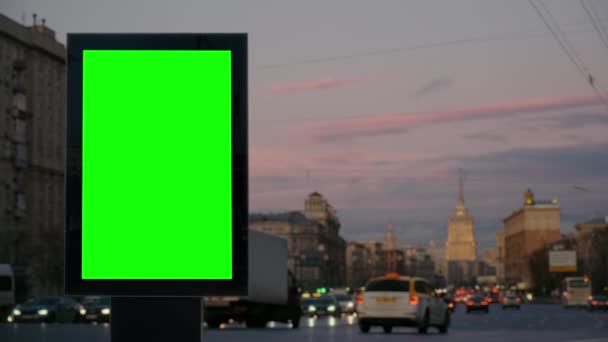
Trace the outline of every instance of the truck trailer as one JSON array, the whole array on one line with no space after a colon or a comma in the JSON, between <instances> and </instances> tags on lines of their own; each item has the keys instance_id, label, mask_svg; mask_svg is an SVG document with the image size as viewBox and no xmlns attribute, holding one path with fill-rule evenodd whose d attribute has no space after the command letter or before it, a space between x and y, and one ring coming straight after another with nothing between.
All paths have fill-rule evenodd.
<instances>
[{"instance_id":1,"label":"truck trailer","mask_svg":"<svg viewBox=\"0 0 608 342\"><path fill-rule=\"evenodd\" d=\"M208 328L217 328L223 323L232 321L243 322L249 327L264 328L269 321L291 323L294 328L298 328L301 314L300 295L296 279L288 270L288 258L287 241L283 238L258 231L250 230L248 246L248 296L209 296L203 297L203 315Z\"/></svg>"}]
</instances>

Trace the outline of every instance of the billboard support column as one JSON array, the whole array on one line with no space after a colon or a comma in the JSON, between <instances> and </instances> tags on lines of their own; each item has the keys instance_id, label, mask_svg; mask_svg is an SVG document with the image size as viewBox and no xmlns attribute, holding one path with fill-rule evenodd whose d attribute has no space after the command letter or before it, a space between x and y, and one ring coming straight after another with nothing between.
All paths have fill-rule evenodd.
<instances>
[{"instance_id":1,"label":"billboard support column","mask_svg":"<svg viewBox=\"0 0 608 342\"><path fill-rule=\"evenodd\" d=\"M149 342L172 341L176 342L187 341L201 341L202 318L201 313L201 297L112 297L111 302L112 313L111 322L111 342L118 342L144 341Z\"/></svg>"}]
</instances>

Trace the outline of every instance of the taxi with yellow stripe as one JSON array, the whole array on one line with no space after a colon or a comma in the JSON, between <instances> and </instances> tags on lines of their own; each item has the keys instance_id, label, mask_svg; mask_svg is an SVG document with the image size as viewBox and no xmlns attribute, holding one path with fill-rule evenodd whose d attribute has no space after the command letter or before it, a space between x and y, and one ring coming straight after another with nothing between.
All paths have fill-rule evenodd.
<instances>
[{"instance_id":1,"label":"taxi with yellow stripe","mask_svg":"<svg viewBox=\"0 0 608 342\"><path fill-rule=\"evenodd\" d=\"M371 327L376 326L382 327L385 333L390 333L395 326L416 327L421 335L427 333L429 327L437 327L440 333L446 333L450 324L450 315L448 306L439 294L435 292L428 281L424 278L403 276L396 273L390 273L384 276L370 279L365 286L365 291L357 295L357 307L359 327L362 333L368 333Z\"/></svg>"}]
</instances>

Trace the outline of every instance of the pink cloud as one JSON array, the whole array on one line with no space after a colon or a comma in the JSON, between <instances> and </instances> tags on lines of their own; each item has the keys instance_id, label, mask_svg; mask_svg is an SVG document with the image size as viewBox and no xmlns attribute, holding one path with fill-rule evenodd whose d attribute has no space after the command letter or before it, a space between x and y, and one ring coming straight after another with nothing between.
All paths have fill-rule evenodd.
<instances>
[{"instance_id":1,"label":"pink cloud","mask_svg":"<svg viewBox=\"0 0 608 342\"><path fill-rule=\"evenodd\" d=\"M553 110L565 109L584 106L597 105L601 103L597 97L588 95L566 97L533 99L506 103L483 105L475 107L439 111L366 116L311 124L295 127L294 131L319 141L336 141L368 136L374 136L405 133L410 128L421 125L469 119L496 118L506 115L523 114Z\"/></svg>"},{"instance_id":2,"label":"pink cloud","mask_svg":"<svg viewBox=\"0 0 608 342\"><path fill-rule=\"evenodd\" d=\"M328 89L351 84L358 81L355 79L336 79L332 77L329 77L313 81L294 83L278 84L272 85L271 90L276 93L286 93L299 92L311 90Z\"/></svg>"}]
</instances>

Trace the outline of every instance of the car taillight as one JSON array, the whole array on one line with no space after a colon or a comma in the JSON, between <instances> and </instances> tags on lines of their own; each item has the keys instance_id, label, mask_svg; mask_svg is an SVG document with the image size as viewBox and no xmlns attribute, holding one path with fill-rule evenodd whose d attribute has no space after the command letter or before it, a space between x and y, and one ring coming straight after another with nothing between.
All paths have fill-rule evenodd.
<instances>
[{"instance_id":1,"label":"car taillight","mask_svg":"<svg viewBox=\"0 0 608 342\"><path fill-rule=\"evenodd\" d=\"M516 298L516 301L519 302L522 300L520 298Z\"/></svg>"},{"instance_id":2,"label":"car taillight","mask_svg":"<svg viewBox=\"0 0 608 342\"><path fill-rule=\"evenodd\" d=\"M509 302L508 301L506 298L502 301L505 303Z\"/></svg>"},{"instance_id":3,"label":"car taillight","mask_svg":"<svg viewBox=\"0 0 608 342\"><path fill-rule=\"evenodd\" d=\"M449 303L448 306L449 308L453 308L454 306L454 304L453 303Z\"/></svg>"},{"instance_id":4,"label":"car taillight","mask_svg":"<svg viewBox=\"0 0 608 342\"><path fill-rule=\"evenodd\" d=\"M598 306L598 301L594 300L593 302L592 300L592 305L596 306L597 304Z\"/></svg>"},{"instance_id":5,"label":"car taillight","mask_svg":"<svg viewBox=\"0 0 608 342\"><path fill-rule=\"evenodd\" d=\"M487 301L483 301L482 300L481 305L488 305L488 302Z\"/></svg>"},{"instance_id":6,"label":"car taillight","mask_svg":"<svg viewBox=\"0 0 608 342\"><path fill-rule=\"evenodd\" d=\"M363 303L363 293L359 293L356 298L357 305L362 305Z\"/></svg>"},{"instance_id":7,"label":"car taillight","mask_svg":"<svg viewBox=\"0 0 608 342\"><path fill-rule=\"evenodd\" d=\"M468 306L471 306L475 303L473 301L469 301L466 303Z\"/></svg>"},{"instance_id":8,"label":"car taillight","mask_svg":"<svg viewBox=\"0 0 608 342\"><path fill-rule=\"evenodd\" d=\"M414 294L415 295L410 295L409 304L412 305L418 305L419 303L419 298L418 296Z\"/></svg>"}]
</instances>

